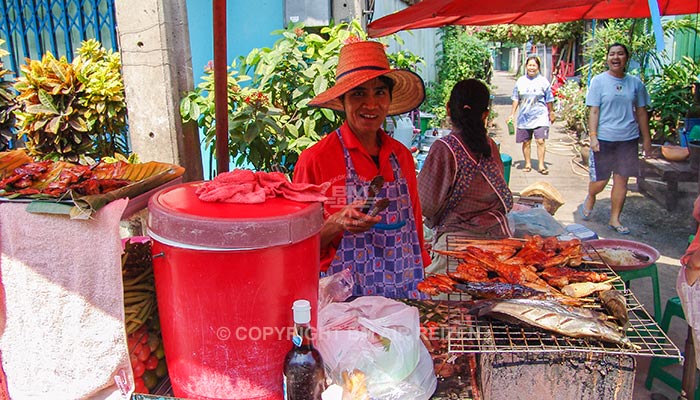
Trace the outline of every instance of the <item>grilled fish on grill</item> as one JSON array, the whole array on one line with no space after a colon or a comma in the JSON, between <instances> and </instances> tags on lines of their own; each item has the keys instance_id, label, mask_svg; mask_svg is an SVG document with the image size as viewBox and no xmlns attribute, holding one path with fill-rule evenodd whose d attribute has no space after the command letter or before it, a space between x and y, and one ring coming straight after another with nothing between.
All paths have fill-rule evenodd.
<instances>
[{"instance_id":1,"label":"grilled fish on grill","mask_svg":"<svg viewBox=\"0 0 700 400\"><path fill-rule=\"evenodd\" d=\"M599 292L598 295L605 309L614 317L618 320L620 326L626 328L629 323L629 316L624 295L617 290L613 289Z\"/></svg>"},{"instance_id":2,"label":"grilled fish on grill","mask_svg":"<svg viewBox=\"0 0 700 400\"><path fill-rule=\"evenodd\" d=\"M455 288L470 295L475 298L484 299L499 299L543 297L546 295L545 293L522 285L516 284L496 282L470 282L466 283L455 284Z\"/></svg>"},{"instance_id":3,"label":"grilled fish on grill","mask_svg":"<svg viewBox=\"0 0 700 400\"><path fill-rule=\"evenodd\" d=\"M607 322L605 314L576 307L565 307L555 301L527 299L504 299L502 300L486 300L477 302L470 312L479 316L491 316L497 319L512 322L518 322L567 336L578 338L593 338L631 348L635 347L614 324Z\"/></svg>"}]
</instances>

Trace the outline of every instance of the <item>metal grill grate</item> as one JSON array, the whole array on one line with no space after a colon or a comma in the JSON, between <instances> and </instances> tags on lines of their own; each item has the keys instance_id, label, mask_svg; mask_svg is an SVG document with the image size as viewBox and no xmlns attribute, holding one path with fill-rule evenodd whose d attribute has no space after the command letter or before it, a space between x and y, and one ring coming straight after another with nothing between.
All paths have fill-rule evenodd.
<instances>
[{"instance_id":1,"label":"metal grill grate","mask_svg":"<svg viewBox=\"0 0 700 400\"><path fill-rule=\"evenodd\" d=\"M588 338L580 339L549 332L533 327L512 324L489 318L478 318L469 314L468 309L472 299L469 295L456 293L448 296L450 301L462 301L462 306L449 308L448 350L454 353L497 353L504 352L517 353L580 352L675 358L682 362L683 358L679 350L651 317L631 291L626 288L620 279L612 283L616 289L625 295L629 312L630 326L626 332L627 338L633 343L635 348L629 348ZM603 272L612 277L617 275L609 266L586 264L580 268L596 272ZM447 270L455 270L458 259L450 258ZM594 303L595 310L603 312L602 305ZM457 248L451 245L448 237L448 249Z\"/></svg>"}]
</instances>

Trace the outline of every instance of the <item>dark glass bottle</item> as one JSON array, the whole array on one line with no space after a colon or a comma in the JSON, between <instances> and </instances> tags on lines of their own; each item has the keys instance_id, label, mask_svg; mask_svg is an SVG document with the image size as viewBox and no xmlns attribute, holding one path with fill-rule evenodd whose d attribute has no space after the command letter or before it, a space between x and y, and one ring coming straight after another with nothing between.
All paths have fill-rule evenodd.
<instances>
[{"instance_id":1,"label":"dark glass bottle","mask_svg":"<svg viewBox=\"0 0 700 400\"><path fill-rule=\"evenodd\" d=\"M322 393L325 389L325 374L323 362L320 353L314 347L312 341L312 330L310 324L311 308L308 300L298 300L294 302L293 308L295 329L292 348L287 354L284 361L284 394L286 400L320 400Z\"/></svg>"}]
</instances>

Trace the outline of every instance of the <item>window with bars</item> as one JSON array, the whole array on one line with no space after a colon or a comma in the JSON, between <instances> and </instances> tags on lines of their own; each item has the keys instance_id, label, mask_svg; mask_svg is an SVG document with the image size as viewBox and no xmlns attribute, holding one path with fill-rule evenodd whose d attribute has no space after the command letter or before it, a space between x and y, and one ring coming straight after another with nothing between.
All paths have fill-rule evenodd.
<instances>
[{"instance_id":1,"label":"window with bars","mask_svg":"<svg viewBox=\"0 0 700 400\"><path fill-rule=\"evenodd\" d=\"M16 78L20 73L20 65L25 64L25 58L40 59L47 50L58 58L64 55L70 62L83 41L92 38L97 40L107 49L118 50L116 30L114 4L116 0L0 0L0 38L6 42L1 47L11 54L1 58L5 68L14 72Z\"/></svg>"}]
</instances>

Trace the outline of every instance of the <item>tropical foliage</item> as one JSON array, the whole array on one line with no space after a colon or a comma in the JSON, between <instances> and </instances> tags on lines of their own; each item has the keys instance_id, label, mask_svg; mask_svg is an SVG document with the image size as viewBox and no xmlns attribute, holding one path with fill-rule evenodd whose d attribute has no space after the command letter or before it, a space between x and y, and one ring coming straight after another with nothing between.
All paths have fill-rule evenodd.
<instances>
[{"instance_id":1,"label":"tropical foliage","mask_svg":"<svg viewBox=\"0 0 700 400\"><path fill-rule=\"evenodd\" d=\"M307 31L299 24L271 33L282 37L270 48L254 49L246 56L231 64L228 70L228 102L229 128L228 149L235 166L251 165L257 170L292 169L301 151L317 141L323 135L337 128L342 122L340 116L331 110L309 107L308 103L315 95L324 91L334 83L338 53L343 44L349 41L366 39L366 35L358 21L322 28L318 34ZM195 121L203 130L207 147L212 155L216 147L214 111L214 80L212 68L207 68L199 86L183 98L180 105L180 112L184 121ZM415 67L420 61L415 55L405 52L389 55L390 61L401 67Z\"/></svg>"},{"instance_id":2,"label":"tropical foliage","mask_svg":"<svg viewBox=\"0 0 700 400\"><path fill-rule=\"evenodd\" d=\"M16 122L15 111L17 107L17 103L15 99L17 94L13 87L14 85L14 80L6 79L6 75L11 72L5 68L0 61L0 151L5 151L10 147L10 143L14 135ZM10 54L7 51L0 49L0 57ZM0 39L0 45L5 44L4 40Z\"/></svg>"},{"instance_id":3,"label":"tropical foliage","mask_svg":"<svg viewBox=\"0 0 700 400\"><path fill-rule=\"evenodd\" d=\"M584 27L583 21L576 21L572 22L532 26L508 25L497 25L482 27L471 27L467 29L480 39L487 42L494 42L520 44L526 43L529 41L533 43L542 43L549 46L576 39L583 33Z\"/></svg>"},{"instance_id":4,"label":"tropical foliage","mask_svg":"<svg viewBox=\"0 0 700 400\"><path fill-rule=\"evenodd\" d=\"M446 118L446 106L453 86L460 80L470 78L478 79L490 86L492 73L491 56L488 45L482 40L470 34L469 30L459 26L448 26L440 29L441 34L442 48L438 53L436 62L437 76L437 82L428 85L426 92L426 100L421 107L421 110L431 113L436 116L432 123L433 127Z\"/></svg>"},{"instance_id":5,"label":"tropical foliage","mask_svg":"<svg viewBox=\"0 0 700 400\"><path fill-rule=\"evenodd\" d=\"M651 115L650 125L652 132L652 138L657 141L678 140L677 131L679 123L689 108L692 99L691 86L700 76L700 65L687 56L677 63L664 62L666 52L659 53L655 51L656 43L648 20L640 19L609 20L594 31L586 32L584 58L589 62L580 69L583 76L592 76L606 70L607 47L611 44L617 42L625 44L630 53L628 73L639 76L644 82L651 97L650 111ZM687 18L664 22L663 29L666 35L683 30L697 32L694 23Z\"/></svg>"},{"instance_id":6,"label":"tropical foliage","mask_svg":"<svg viewBox=\"0 0 700 400\"><path fill-rule=\"evenodd\" d=\"M684 119L687 112L691 108L693 99L691 87L694 82L698 82L700 75L700 64L689 57L683 57L680 62L664 65L659 73L652 75L648 80L647 85L651 100L651 109L652 117L650 121L650 126L654 138L662 141L669 140L674 140L679 137L678 133L679 122Z\"/></svg>"},{"instance_id":7,"label":"tropical foliage","mask_svg":"<svg viewBox=\"0 0 700 400\"><path fill-rule=\"evenodd\" d=\"M557 90L556 98L559 117L564 120L566 128L580 133L586 131L587 127L587 108L585 105L585 96L586 88L579 82L574 80L570 80Z\"/></svg>"},{"instance_id":8,"label":"tropical foliage","mask_svg":"<svg viewBox=\"0 0 700 400\"><path fill-rule=\"evenodd\" d=\"M48 51L40 60L30 60L21 67L22 75L16 82L15 87L19 93L17 100L22 108L16 112L19 126L18 138L25 140L25 145L31 155L37 158L77 162L85 159L129 154L125 138L126 112L119 54L104 50L95 40L87 40L81 47L76 58L71 63L64 57L57 59Z\"/></svg>"}]
</instances>

